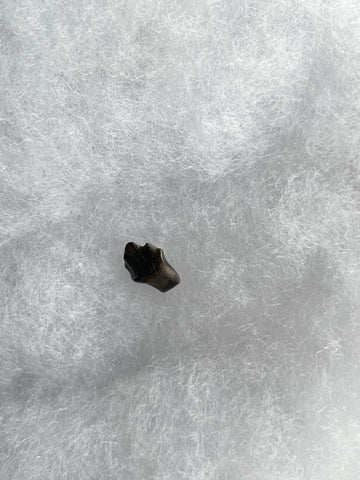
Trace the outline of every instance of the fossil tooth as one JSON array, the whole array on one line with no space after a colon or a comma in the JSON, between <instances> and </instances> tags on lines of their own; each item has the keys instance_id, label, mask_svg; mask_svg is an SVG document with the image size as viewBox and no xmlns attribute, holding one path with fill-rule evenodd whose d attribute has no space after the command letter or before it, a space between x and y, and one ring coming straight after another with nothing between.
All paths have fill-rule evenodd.
<instances>
[{"instance_id":1,"label":"fossil tooth","mask_svg":"<svg viewBox=\"0 0 360 480\"><path fill-rule=\"evenodd\" d=\"M133 242L128 242L125 247L124 256L125 267L130 273L132 280L136 282L149 284L162 292L166 292L180 283L180 277L167 261L162 249L156 247L149 243L146 243L143 247Z\"/></svg>"}]
</instances>

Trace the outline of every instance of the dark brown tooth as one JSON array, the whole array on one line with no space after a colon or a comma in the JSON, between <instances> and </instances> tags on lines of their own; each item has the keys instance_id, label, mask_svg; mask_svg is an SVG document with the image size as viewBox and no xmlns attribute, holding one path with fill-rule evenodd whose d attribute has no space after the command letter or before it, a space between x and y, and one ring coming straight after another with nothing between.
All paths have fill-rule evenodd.
<instances>
[{"instance_id":1,"label":"dark brown tooth","mask_svg":"<svg viewBox=\"0 0 360 480\"><path fill-rule=\"evenodd\" d=\"M146 243L143 247L133 242L130 242L126 244L124 252L124 260L126 269L130 272L131 278L136 282L148 284L161 291L166 292L175 286L180 283L180 277L167 261L164 254L163 250L148 243Z\"/></svg>"}]
</instances>

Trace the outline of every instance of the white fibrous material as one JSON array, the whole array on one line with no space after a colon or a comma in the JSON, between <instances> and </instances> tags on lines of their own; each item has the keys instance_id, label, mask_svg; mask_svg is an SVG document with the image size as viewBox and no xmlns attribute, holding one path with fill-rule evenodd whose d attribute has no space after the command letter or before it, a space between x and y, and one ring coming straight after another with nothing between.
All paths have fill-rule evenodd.
<instances>
[{"instance_id":1,"label":"white fibrous material","mask_svg":"<svg viewBox=\"0 0 360 480\"><path fill-rule=\"evenodd\" d=\"M358 316L360 305L360 5L358 0L174 0L87 0L0 0L0 325L0 480L355 480L360 478L360 324ZM166 294L131 280L124 266L123 253L127 242L150 243L163 249L182 282Z\"/></svg>"}]
</instances>

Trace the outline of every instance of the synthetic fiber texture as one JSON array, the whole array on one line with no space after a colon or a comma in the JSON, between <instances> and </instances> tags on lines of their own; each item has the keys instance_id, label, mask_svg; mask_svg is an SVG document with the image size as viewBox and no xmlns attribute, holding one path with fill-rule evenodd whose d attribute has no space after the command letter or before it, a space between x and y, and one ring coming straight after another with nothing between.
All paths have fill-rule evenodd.
<instances>
[{"instance_id":1,"label":"synthetic fiber texture","mask_svg":"<svg viewBox=\"0 0 360 480\"><path fill-rule=\"evenodd\" d=\"M360 467L360 2L353 0L0 0L0 480L359 480ZM123 263L124 246L131 241L163 248L167 259L180 275L181 283L166 294L132 281Z\"/></svg>"}]
</instances>

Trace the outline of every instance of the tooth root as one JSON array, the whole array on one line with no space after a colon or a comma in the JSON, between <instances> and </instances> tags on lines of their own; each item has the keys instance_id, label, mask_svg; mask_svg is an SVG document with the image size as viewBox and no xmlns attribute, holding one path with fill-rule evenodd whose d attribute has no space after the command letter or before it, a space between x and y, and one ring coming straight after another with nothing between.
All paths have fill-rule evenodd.
<instances>
[{"instance_id":1,"label":"tooth root","mask_svg":"<svg viewBox=\"0 0 360 480\"><path fill-rule=\"evenodd\" d=\"M130 242L125 247L124 256L125 268L129 271L133 281L150 285L162 292L166 292L180 283L180 277L171 265L166 260L163 250L147 243L143 246L138 245L134 242Z\"/></svg>"}]
</instances>

